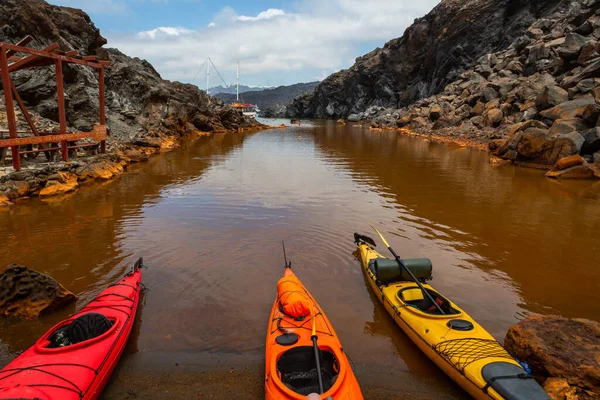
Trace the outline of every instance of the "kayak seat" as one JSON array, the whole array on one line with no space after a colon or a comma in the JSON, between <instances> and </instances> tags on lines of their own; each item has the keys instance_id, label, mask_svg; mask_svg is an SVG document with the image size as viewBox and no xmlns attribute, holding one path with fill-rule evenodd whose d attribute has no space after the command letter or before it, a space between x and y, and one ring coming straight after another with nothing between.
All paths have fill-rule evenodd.
<instances>
[{"instance_id":1,"label":"kayak seat","mask_svg":"<svg viewBox=\"0 0 600 400\"><path fill-rule=\"evenodd\" d=\"M314 352L314 348L310 346L298 346L283 353L277 362L277 369L280 375L281 381L291 390L301 395L306 396L309 394L319 392L318 376L317 371ZM324 391L329 390L334 384L338 376L339 367L334 354L328 351L321 350L321 373L323 380Z\"/></svg>"},{"instance_id":2,"label":"kayak seat","mask_svg":"<svg viewBox=\"0 0 600 400\"><path fill-rule=\"evenodd\" d=\"M98 313L86 313L74 319L68 327L67 333L70 343L74 344L100 336L112 327L112 323L105 315Z\"/></svg>"},{"instance_id":3,"label":"kayak seat","mask_svg":"<svg viewBox=\"0 0 600 400\"><path fill-rule=\"evenodd\" d=\"M421 289L417 286L413 286L401 289L397 293L398 299L408 305L428 314L437 315L441 314L429 297L424 295ZM446 315L460 314L460 312L452 307L449 301L435 291L430 289L425 289L442 309Z\"/></svg>"},{"instance_id":4,"label":"kayak seat","mask_svg":"<svg viewBox=\"0 0 600 400\"><path fill-rule=\"evenodd\" d=\"M501 395L504 399L511 400L549 400L550 398L538 383L520 367L512 363L504 362L493 362L484 366L482 370L482 375L486 383L484 390L486 393L488 388L492 388Z\"/></svg>"}]
</instances>

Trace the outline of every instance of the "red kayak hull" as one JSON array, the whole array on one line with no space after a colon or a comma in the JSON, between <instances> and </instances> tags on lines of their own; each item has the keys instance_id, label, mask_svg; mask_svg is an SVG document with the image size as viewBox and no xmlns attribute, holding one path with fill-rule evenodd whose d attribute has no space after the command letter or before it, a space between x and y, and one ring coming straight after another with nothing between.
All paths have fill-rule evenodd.
<instances>
[{"instance_id":1,"label":"red kayak hull","mask_svg":"<svg viewBox=\"0 0 600 400\"><path fill-rule=\"evenodd\" d=\"M33 345L0 371L0 399L30 399L53 400L98 399L120 357L130 334L138 307L141 288L141 272L138 264L133 270L116 283L107 288L78 313L54 326ZM98 337L64 347L48 348L48 339L57 329L69 324L77 317L88 312L104 314L113 324L110 329Z\"/></svg>"}]
</instances>

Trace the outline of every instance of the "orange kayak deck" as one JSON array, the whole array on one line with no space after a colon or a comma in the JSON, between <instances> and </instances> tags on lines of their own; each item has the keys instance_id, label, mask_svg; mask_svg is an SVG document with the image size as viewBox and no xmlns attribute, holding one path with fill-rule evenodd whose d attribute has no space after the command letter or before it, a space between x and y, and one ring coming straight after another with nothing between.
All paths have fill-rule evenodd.
<instances>
[{"instance_id":1,"label":"orange kayak deck","mask_svg":"<svg viewBox=\"0 0 600 400\"><path fill-rule=\"evenodd\" d=\"M363 399L360 388L349 361L330 322L316 301L297 278L290 268L286 268L284 275L278 286L293 280L296 286L288 286L290 290L280 290L271 311L266 339L265 399L306 399L309 393L318 393L319 389L314 348L311 340L313 320L311 313L296 318L283 312L283 302L288 295L302 296L313 309L320 352L321 368L325 393L319 395L323 399L332 398L336 400L348 399Z\"/></svg>"}]
</instances>

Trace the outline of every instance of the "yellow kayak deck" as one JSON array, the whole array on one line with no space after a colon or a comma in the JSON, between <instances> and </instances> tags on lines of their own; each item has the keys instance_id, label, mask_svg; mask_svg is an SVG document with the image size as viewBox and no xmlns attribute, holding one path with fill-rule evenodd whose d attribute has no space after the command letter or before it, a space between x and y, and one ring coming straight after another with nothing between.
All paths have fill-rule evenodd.
<instances>
[{"instance_id":1,"label":"yellow kayak deck","mask_svg":"<svg viewBox=\"0 0 600 400\"><path fill-rule=\"evenodd\" d=\"M482 327L461 308L435 291L429 284L423 283L425 288L444 310L445 315L441 314L413 281L401 281L384 284L377 280L373 260L386 258L364 242L358 241L363 270L373 291L397 324L423 352L449 376L476 399L504 399L508 398L521 399L544 399L549 398L541 388L525 372L517 361ZM484 376L482 371L488 364L497 363L488 369L500 366L512 371L522 371L522 376L494 377L493 382L497 379L514 378L518 381L528 381L519 386L519 382L500 382L503 386L517 384L517 390L524 395L512 396L510 387L506 397L498 393ZM520 369L515 369L512 364Z\"/></svg>"}]
</instances>

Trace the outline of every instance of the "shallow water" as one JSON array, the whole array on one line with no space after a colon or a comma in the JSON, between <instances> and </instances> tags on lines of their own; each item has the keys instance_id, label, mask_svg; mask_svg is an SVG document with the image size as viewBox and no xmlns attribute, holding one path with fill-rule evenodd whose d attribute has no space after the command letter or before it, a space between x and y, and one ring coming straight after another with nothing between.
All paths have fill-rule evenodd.
<instances>
[{"instance_id":1,"label":"shallow water","mask_svg":"<svg viewBox=\"0 0 600 400\"><path fill-rule=\"evenodd\" d=\"M80 297L79 307L123 273L141 255L148 267L143 279L148 289L137 325L120 369L126 374L141 370L170 371L175 364L188 371L203 371L235 365L244 368L263 368L264 338L276 283L283 273L282 239L296 272L323 307L356 365L357 378L365 387L415 391L429 398L460 398L465 395L416 349L395 325L369 291L353 253L353 232L371 234L369 222L379 226L398 253L407 257L430 257L435 267L432 285L465 309L501 342L508 327L532 312L549 313L600 320L595 294L600 290L600 184L596 182L564 182L545 179L540 171L490 166L485 152L429 142L391 132L380 132L316 121L313 125L248 134L218 135L184 143L181 148L134 167L115 182L85 188L67 197L50 200L31 199L0 213L0 259L4 265L14 262L48 273ZM13 353L26 348L53 323L72 312L74 308L33 322L2 321L0 339ZM119 398L118 382L109 387L107 398Z\"/></svg>"}]
</instances>

